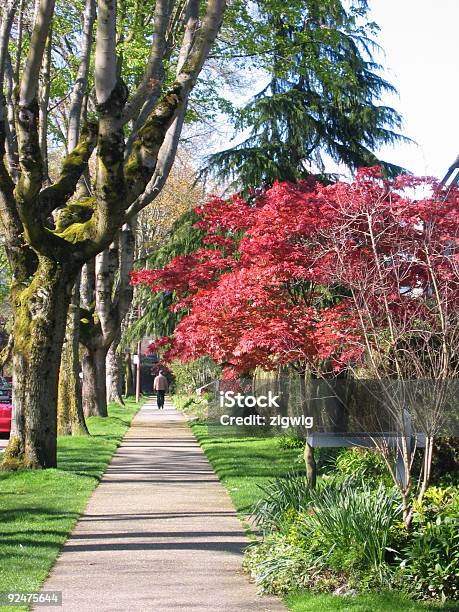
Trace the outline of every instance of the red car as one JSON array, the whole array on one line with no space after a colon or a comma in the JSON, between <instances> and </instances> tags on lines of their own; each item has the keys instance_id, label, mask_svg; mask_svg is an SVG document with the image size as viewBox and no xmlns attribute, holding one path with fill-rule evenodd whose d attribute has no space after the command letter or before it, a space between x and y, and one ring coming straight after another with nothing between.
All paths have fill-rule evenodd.
<instances>
[{"instance_id":1,"label":"red car","mask_svg":"<svg viewBox=\"0 0 459 612\"><path fill-rule=\"evenodd\" d=\"M11 425L12 409L12 404L6 404L2 403L0 406L0 433L5 433L10 434Z\"/></svg>"}]
</instances>

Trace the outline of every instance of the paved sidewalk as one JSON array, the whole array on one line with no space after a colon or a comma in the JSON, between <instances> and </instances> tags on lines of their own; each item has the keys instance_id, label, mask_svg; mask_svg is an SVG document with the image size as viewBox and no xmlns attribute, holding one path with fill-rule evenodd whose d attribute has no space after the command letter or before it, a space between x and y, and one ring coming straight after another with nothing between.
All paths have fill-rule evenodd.
<instances>
[{"instance_id":1,"label":"paved sidewalk","mask_svg":"<svg viewBox=\"0 0 459 612\"><path fill-rule=\"evenodd\" d=\"M42 590L63 591L63 611L126 611L130 612L147 611L278 611L286 609L278 599L257 597L255 586L249 583L241 569L242 551L248 542L228 496L180 414L167 402L164 411L158 411L153 403L147 403L138 414L102 480L89 502L85 512L64 547ZM60 608L38 607L39 611Z\"/></svg>"}]
</instances>

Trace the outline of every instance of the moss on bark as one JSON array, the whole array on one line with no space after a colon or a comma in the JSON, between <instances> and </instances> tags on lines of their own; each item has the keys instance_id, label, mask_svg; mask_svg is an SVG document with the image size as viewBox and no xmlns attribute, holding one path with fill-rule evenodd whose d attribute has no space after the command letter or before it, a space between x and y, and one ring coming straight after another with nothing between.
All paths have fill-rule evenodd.
<instances>
[{"instance_id":1,"label":"moss on bark","mask_svg":"<svg viewBox=\"0 0 459 612\"><path fill-rule=\"evenodd\" d=\"M60 238L72 244L77 244L84 241L93 239L95 234L95 225L93 217L84 222L73 223L61 231L54 231L53 233Z\"/></svg>"},{"instance_id":2,"label":"moss on bark","mask_svg":"<svg viewBox=\"0 0 459 612\"><path fill-rule=\"evenodd\" d=\"M73 224L76 223L84 223L88 221L92 218L96 205L95 198L84 197L80 199L78 202L69 204L64 208L60 210L56 222L56 226L55 233L58 235Z\"/></svg>"}]
</instances>

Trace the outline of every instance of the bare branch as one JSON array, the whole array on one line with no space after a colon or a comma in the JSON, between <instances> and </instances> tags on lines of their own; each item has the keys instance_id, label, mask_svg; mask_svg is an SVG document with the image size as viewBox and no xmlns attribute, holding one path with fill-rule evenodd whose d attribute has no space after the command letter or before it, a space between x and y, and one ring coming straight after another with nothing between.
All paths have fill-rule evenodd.
<instances>
[{"instance_id":1,"label":"bare branch","mask_svg":"<svg viewBox=\"0 0 459 612\"><path fill-rule=\"evenodd\" d=\"M98 0L98 13L96 37L95 66L95 84L97 103L102 104L106 103L115 88L117 81L116 52L116 16L117 4L116 0Z\"/></svg>"},{"instance_id":2,"label":"bare branch","mask_svg":"<svg viewBox=\"0 0 459 612\"><path fill-rule=\"evenodd\" d=\"M164 79L164 73L163 62L166 43L166 32L174 2L171 0L158 0L155 4L155 12L153 38L148 63L142 80L136 91L129 102L126 106L123 115L123 124L133 119L137 120L135 129L139 127L139 122L144 122L159 97ZM148 97L148 108L143 110L141 117L136 117Z\"/></svg>"},{"instance_id":3,"label":"bare branch","mask_svg":"<svg viewBox=\"0 0 459 612\"><path fill-rule=\"evenodd\" d=\"M37 9L36 17L30 44L29 53L21 82L20 95L20 107L26 108L30 106L37 95L40 72L49 31L54 10L55 0L40 0Z\"/></svg>"}]
</instances>

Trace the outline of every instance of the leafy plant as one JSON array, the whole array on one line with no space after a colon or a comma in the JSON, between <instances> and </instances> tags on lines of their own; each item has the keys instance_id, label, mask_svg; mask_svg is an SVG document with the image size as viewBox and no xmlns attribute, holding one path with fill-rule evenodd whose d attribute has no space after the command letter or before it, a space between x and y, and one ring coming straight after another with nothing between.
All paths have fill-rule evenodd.
<instances>
[{"instance_id":1,"label":"leafy plant","mask_svg":"<svg viewBox=\"0 0 459 612\"><path fill-rule=\"evenodd\" d=\"M459 521L449 516L438 516L436 520L425 524L422 529L414 533L409 546L403 552L403 559L400 566L404 577L408 579L413 592L423 598L437 598L459 600Z\"/></svg>"},{"instance_id":2,"label":"leafy plant","mask_svg":"<svg viewBox=\"0 0 459 612\"><path fill-rule=\"evenodd\" d=\"M430 487L426 493L422 505L415 506L416 510L413 520L414 529L401 555L400 569L403 580L410 585L410 590L420 598L435 598L459 600L459 492L450 488L442 489L438 487Z\"/></svg>"},{"instance_id":3,"label":"leafy plant","mask_svg":"<svg viewBox=\"0 0 459 612\"><path fill-rule=\"evenodd\" d=\"M311 503L312 495L305 476L294 473L290 473L287 477L276 479L261 487L262 497L253 507L252 512L256 525L261 529L264 534L275 531L280 527L288 512L295 511L300 512L307 509Z\"/></svg>"},{"instance_id":4,"label":"leafy plant","mask_svg":"<svg viewBox=\"0 0 459 612\"><path fill-rule=\"evenodd\" d=\"M177 409L182 412L191 417L193 417L199 420L204 419L206 415L207 405L201 398L197 396L183 395L174 395L173 398L174 403Z\"/></svg>"},{"instance_id":5,"label":"leafy plant","mask_svg":"<svg viewBox=\"0 0 459 612\"><path fill-rule=\"evenodd\" d=\"M313 590L332 590L343 583L345 577L343 573L335 572L324 569L322 556L318 555L313 548L303 548L291 543L288 537L283 534L270 534L265 541L249 547L246 551L244 561L244 568L250 573L261 593L271 593L282 594L300 588L307 588Z\"/></svg>"},{"instance_id":6,"label":"leafy plant","mask_svg":"<svg viewBox=\"0 0 459 612\"><path fill-rule=\"evenodd\" d=\"M341 568L367 566L382 579L385 572L385 555L390 542L391 529L400 516L401 509L397 502L398 497L395 490L386 488L381 483L375 491L368 484L351 479L347 479L342 482L337 481L313 494L313 511L305 516L304 525L305 537L319 537L321 541L323 550L332 550L336 566Z\"/></svg>"},{"instance_id":7,"label":"leafy plant","mask_svg":"<svg viewBox=\"0 0 459 612\"><path fill-rule=\"evenodd\" d=\"M293 449L303 449L305 445L305 440L296 436L292 435L282 435L277 439L277 443L278 447L282 450Z\"/></svg>"},{"instance_id":8,"label":"leafy plant","mask_svg":"<svg viewBox=\"0 0 459 612\"><path fill-rule=\"evenodd\" d=\"M369 478L387 476L387 469L380 453L374 450L354 448L342 449L339 453L336 459L336 467L339 472L346 476L352 476L360 478Z\"/></svg>"}]
</instances>

